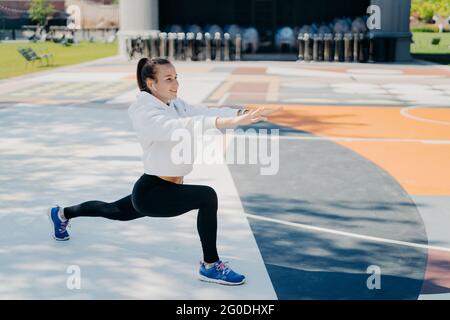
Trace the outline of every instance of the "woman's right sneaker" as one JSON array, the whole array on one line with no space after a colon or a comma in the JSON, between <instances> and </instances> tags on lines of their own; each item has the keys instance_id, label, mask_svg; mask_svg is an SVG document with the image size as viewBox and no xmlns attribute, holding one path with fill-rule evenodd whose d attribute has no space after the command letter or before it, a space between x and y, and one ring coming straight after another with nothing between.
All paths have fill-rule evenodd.
<instances>
[{"instance_id":1,"label":"woman's right sneaker","mask_svg":"<svg viewBox=\"0 0 450 320\"><path fill-rule=\"evenodd\" d=\"M246 279L244 275L239 274L235 272L228 266L226 262L225 263L219 260L211 267L207 268L203 262L200 262L199 277L200 280L203 281L217 283L227 285L239 285L244 283Z\"/></svg>"},{"instance_id":2,"label":"woman's right sneaker","mask_svg":"<svg viewBox=\"0 0 450 320\"><path fill-rule=\"evenodd\" d=\"M69 220L68 219L64 221L60 218L59 214L62 209L61 207L57 206L51 208L48 213L48 216L53 227L53 238L58 241L65 241L70 239L70 237L66 229L69 224Z\"/></svg>"}]
</instances>

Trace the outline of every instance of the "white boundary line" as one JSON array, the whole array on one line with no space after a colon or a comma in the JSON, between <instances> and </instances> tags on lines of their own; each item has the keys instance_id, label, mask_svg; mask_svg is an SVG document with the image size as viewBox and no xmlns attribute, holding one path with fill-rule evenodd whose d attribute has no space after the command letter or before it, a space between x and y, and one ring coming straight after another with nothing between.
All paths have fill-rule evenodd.
<instances>
[{"instance_id":1,"label":"white boundary line","mask_svg":"<svg viewBox=\"0 0 450 320\"><path fill-rule=\"evenodd\" d=\"M227 99L229 98L230 94L230 93L228 90L227 93L226 91L220 100L219 100L217 104L220 106L222 106Z\"/></svg>"},{"instance_id":2,"label":"white boundary line","mask_svg":"<svg viewBox=\"0 0 450 320\"><path fill-rule=\"evenodd\" d=\"M265 139L268 138L272 139L289 140L300 140L323 141L327 141L360 142L379 142L402 143L413 143L436 144L450 144L450 140L430 140L412 139L390 138L365 138L343 137L328 137L306 136L286 136L280 135L270 134L271 129L267 129L268 130L267 135L261 137L257 135L237 134L226 134L234 138L238 137L241 138L243 137L256 139L261 138ZM258 134L258 129L265 129L267 128L254 128Z\"/></svg>"},{"instance_id":3,"label":"white boundary line","mask_svg":"<svg viewBox=\"0 0 450 320\"><path fill-rule=\"evenodd\" d=\"M417 121L430 123L443 125L450 126L450 122L433 120L428 119L415 116L412 115L408 113L408 110L411 110L421 108L427 108L428 107L423 106L413 106L411 107L405 107L400 110L401 115L407 118ZM428 106L429 109L430 108L438 108L435 106Z\"/></svg>"},{"instance_id":4,"label":"white boundary line","mask_svg":"<svg viewBox=\"0 0 450 320\"><path fill-rule=\"evenodd\" d=\"M340 231L334 230L333 229L317 227L298 223L288 222L276 219L264 217L246 213L247 217L252 219L275 223L289 226L297 228L305 229L313 231L339 235L354 238L370 241L390 244L410 247L424 249L428 249L440 251L450 252L450 248L420 244L383 238L363 235L359 234Z\"/></svg>"}]
</instances>

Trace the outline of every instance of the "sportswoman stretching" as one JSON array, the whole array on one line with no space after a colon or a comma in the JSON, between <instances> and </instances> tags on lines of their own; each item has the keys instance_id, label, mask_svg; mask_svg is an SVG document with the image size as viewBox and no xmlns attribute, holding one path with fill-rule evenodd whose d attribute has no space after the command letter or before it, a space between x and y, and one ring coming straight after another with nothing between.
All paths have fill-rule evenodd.
<instances>
[{"instance_id":1,"label":"sportswoman stretching","mask_svg":"<svg viewBox=\"0 0 450 320\"><path fill-rule=\"evenodd\" d=\"M192 171L192 164L174 164L171 158L171 151L176 142L171 140L171 134L178 129L185 129L194 135L194 128L201 127L203 132L213 128L223 129L252 124L267 119L264 117L276 110L257 109L252 111L243 109L221 108L211 108L190 105L177 97L178 84L176 70L169 60L158 58L152 59L142 58L137 65L137 80L140 91L135 102L129 107L128 112L140 143L143 149L144 173L135 184L131 194L115 202L90 201L64 208L56 206L49 210L50 219L53 225L54 238L60 241L69 240L69 235L66 229L70 220L79 217L102 217L114 220L127 221L144 217L174 217L198 208L197 227L203 251L203 260L200 265L199 276L201 280L223 284L236 285L244 283L246 277L235 272L220 260L216 247L218 198L215 190L207 185L183 185L183 177Z\"/></svg>"}]
</instances>

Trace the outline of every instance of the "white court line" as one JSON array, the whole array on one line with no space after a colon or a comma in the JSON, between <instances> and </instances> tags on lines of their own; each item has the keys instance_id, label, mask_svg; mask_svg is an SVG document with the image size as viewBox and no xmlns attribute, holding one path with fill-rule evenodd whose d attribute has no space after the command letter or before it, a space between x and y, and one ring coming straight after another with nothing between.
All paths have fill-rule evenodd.
<instances>
[{"instance_id":1,"label":"white court line","mask_svg":"<svg viewBox=\"0 0 450 320\"><path fill-rule=\"evenodd\" d=\"M227 99L229 98L230 94L228 91L224 93L222 97L218 102L217 104L220 106L222 106Z\"/></svg>"},{"instance_id":2,"label":"white court line","mask_svg":"<svg viewBox=\"0 0 450 320\"><path fill-rule=\"evenodd\" d=\"M415 243L383 238L363 235L359 234L340 231L335 230L331 229L318 227L297 223L289 222L271 218L263 217L246 213L246 216L253 219L280 224L303 229L314 231L327 233L349 237L354 238L376 242L385 243L403 246L425 249L430 249L440 251L450 252L450 248L420 244Z\"/></svg>"},{"instance_id":3,"label":"white court line","mask_svg":"<svg viewBox=\"0 0 450 320\"><path fill-rule=\"evenodd\" d=\"M436 144L450 144L450 140L430 140L412 139L390 138L365 138L343 137L326 137L304 136L286 136L273 134L269 134L271 129L265 129L268 130L267 135L261 136L260 135L240 134L226 133L233 137L241 137L257 139L264 139L268 138L272 139L289 140L297 140L336 141L351 142L355 141L360 142L380 142L403 143L413 143ZM259 130L259 127L254 129Z\"/></svg>"},{"instance_id":4,"label":"white court line","mask_svg":"<svg viewBox=\"0 0 450 320\"><path fill-rule=\"evenodd\" d=\"M421 108L427 108L423 106L414 106L412 107L406 107L401 109L400 111L401 115L407 118L418 121L444 125L450 126L450 122L433 120L428 119L415 116L409 114L408 111L409 110ZM436 108L434 105L433 107L429 107L432 108Z\"/></svg>"}]
</instances>

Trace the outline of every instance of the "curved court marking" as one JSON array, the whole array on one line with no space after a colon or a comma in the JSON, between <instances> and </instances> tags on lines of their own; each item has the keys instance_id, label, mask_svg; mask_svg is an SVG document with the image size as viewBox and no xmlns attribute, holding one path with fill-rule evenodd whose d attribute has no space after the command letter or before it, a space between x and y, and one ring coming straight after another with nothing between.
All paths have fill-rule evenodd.
<instances>
[{"instance_id":1,"label":"curved court marking","mask_svg":"<svg viewBox=\"0 0 450 320\"><path fill-rule=\"evenodd\" d=\"M332 234L365 240L376 242L392 244L423 249L450 252L450 248L420 244L396 240L377 237L363 235L359 234L340 231L334 230L333 229L317 227L309 225L284 221L276 219L258 216L256 215L245 213L248 218L285 225L298 228L314 231Z\"/></svg>"},{"instance_id":2,"label":"curved court marking","mask_svg":"<svg viewBox=\"0 0 450 320\"><path fill-rule=\"evenodd\" d=\"M391 138L365 138L343 137L324 137L302 136L279 136L268 133L271 131L268 131L267 138L273 139L288 140L297 140L336 141L353 142L351 141L364 142L381 142L404 143L413 143L436 144L450 144L450 140L429 140L413 139ZM257 135L227 133L226 135L231 137L259 139L265 139L265 137L261 137Z\"/></svg>"},{"instance_id":3,"label":"curved court marking","mask_svg":"<svg viewBox=\"0 0 450 320\"><path fill-rule=\"evenodd\" d=\"M347 72L353 74L373 74L380 75L378 74L385 75L403 75L403 71L402 70L382 69L376 69L356 68L354 69L348 69Z\"/></svg>"},{"instance_id":4,"label":"curved court marking","mask_svg":"<svg viewBox=\"0 0 450 320\"><path fill-rule=\"evenodd\" d=\"M415 116L412 115L408 113L408 110L416 109L421 108L426 108L428 107L420 106L413 106L411 107L406 107L401 109L400 111L401 115L407 118L418 121L444 125L450 126L450 122L433 120L428 119ZM433 106L433 108L436 108L436 106Z\"/></svg>"}]
</instances>

